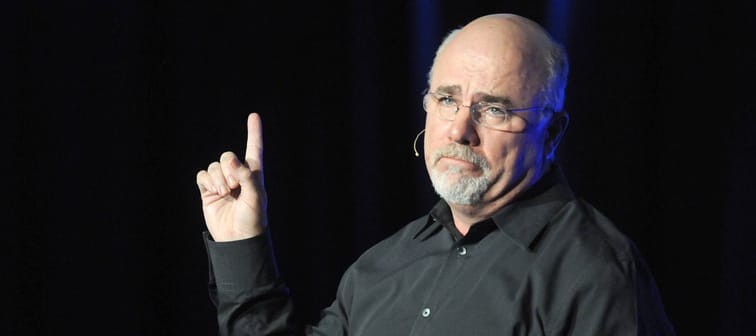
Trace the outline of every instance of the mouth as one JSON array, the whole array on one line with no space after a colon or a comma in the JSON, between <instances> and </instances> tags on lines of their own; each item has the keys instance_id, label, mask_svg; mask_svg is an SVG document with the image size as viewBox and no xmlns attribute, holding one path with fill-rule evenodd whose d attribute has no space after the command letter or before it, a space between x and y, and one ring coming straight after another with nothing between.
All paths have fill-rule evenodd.
<instances>
[{"instance_id":1,"label":"mouth","mask_svg":"<svg viewBox=\"0 0 756 336\"><path fill-rule=\"evenodd\" d=\"M440 157L435 166L440 168L447 167L454 167L460 170L476 170L481 168L479 166L469 161L457 157L445 156Z\"/></svg>"},{"instance_id":2,"label":"mouth","mask_svg":"<svg viewBox=\"0 0 756 336\"><path fill-rule=\"evenodd\" d=\"M474 165L473 163L464 159L456 157L448 156L442 156L439 160L439 161L444 160L455 163L460 164Z\"/></svg>"}]
</instances>

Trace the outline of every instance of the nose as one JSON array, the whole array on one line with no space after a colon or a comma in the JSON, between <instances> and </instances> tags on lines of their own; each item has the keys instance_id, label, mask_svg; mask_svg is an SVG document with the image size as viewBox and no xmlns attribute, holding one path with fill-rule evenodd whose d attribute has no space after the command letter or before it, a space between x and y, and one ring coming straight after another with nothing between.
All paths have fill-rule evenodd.
<instances>
[{"instance_id":1,"label":"nose","mask_svg":"<svg viewBox=\"0 0 756 336\"><path fill-rule=\"evenodd\" d=\"M479 144L479 139L475 122L473 121L470 106L466 105L460 105L454 120L451 121L448 133L449 140L464 145L475 146Z\"/></svg>"}]
</instances>

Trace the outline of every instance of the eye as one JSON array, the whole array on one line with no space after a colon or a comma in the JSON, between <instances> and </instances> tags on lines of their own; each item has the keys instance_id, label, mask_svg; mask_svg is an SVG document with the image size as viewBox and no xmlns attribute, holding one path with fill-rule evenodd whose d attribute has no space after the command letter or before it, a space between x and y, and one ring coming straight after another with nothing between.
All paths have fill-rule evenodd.
<instances>
[{"instance_id":1,"label":"eye","mask_svg":"<svg viewBox=\"0 0 756 336\"><path fill-rule=\"evenodd\" d=\"M512 114L510 111L502 106L494 105L484 105L480 107L481 113L488 117L492 117L500 119L507 119L511 118Z\"/></svg>"},{"instance_id":2,"label":"eye","mask_svg":"<svg viewBox=\"0 0 756 336\"><path fill-rule=\"evenodd\" d=\"M437 102L441 105L449 106L453 106L457 105L456 101L450 96L440 96L436 98Z\"/></svg>"}]
</instances>

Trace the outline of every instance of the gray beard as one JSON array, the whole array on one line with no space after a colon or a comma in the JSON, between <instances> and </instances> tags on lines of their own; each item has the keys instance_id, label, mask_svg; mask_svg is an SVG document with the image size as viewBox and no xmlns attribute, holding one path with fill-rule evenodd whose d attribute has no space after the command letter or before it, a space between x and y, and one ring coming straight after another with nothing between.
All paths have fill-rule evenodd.
<instances>
[{"instance_id":1,"label":"gray beard","mask_svg":"<svg viewBox=\"0 0 756 336\"><path fill-rule=\"evenodd\" d=\"M490 174L490 167L484 158L474 153L467 146L456 144L450 144L439 149L434 153L433 162L434 167L441 157L445 156L463 159L476 165L483 170L483 174L478 177L474 177L463 175L461 169L452 165L444 172L439 172L433 167L430 171L430 176L432 184L437 194L443 199L449 203L454 203L464 205L472 205L478 203L489 187L488 177Z\"/></svg>"},{"instance_id":2,"label":"gray beard","mask_svg":"<svg viewBox=\"0 0 756 336\"><path fill-rule=\"evenodd\" d=\"M488 171L484 171L483 175L476 177L461 175L460 169L456 167L450 167L446 172L440 172L432 168L430 176L432 184L436 192L441 198L450 203L465 205L472 205L478 203L481 199L483 195L489 188L489 183L487 179L487 175ZM452 181L455 177L457 181Z\"/></svg>"}]
</instances>

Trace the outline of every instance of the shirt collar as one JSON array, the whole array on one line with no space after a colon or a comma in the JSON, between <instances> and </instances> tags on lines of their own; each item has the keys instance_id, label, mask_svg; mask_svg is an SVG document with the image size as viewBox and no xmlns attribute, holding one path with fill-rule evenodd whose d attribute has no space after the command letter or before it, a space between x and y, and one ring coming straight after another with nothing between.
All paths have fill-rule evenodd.
<instances>
[{"instance_id":1,"label":"shirt collar","mask_svg":"<svg viewBox=\"0 0 756 336\"><path fill-rule=\"evenodd\" d=\"M530 249L551 219L563 206L567 202L575 198L560 168L556 166L552 166L548 173L543 176L533 187L495 213L492 218L498 227L524 249Z\"/></svg>"},{"instance_id":2,"label":"shirt collar","mask_svg":"<svg viewBox=\"0 0 756 336\"><path fill-rule=\"evenodd\" d=\"M508 236L523 249L530 249L550 220L565 203L575 198L561 170L558 166L554 165L536 184L520 196L500 209L487 221L492 220L499 229ZM430 211L426 225L417 233L416 237L435 224L441 224L451 234L455 241L459 241L463 237L453 224L453 220L449 206L444 200L440 200ZM428 230L436 232L438 230Z\"/></svg>"}]
</instances>

